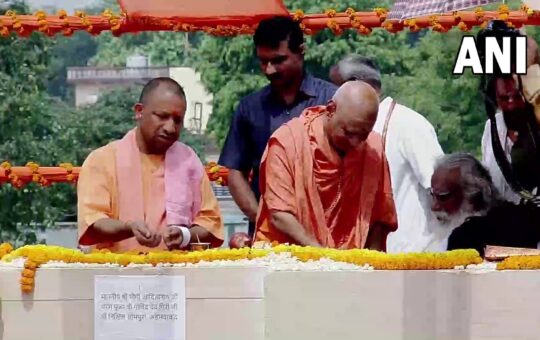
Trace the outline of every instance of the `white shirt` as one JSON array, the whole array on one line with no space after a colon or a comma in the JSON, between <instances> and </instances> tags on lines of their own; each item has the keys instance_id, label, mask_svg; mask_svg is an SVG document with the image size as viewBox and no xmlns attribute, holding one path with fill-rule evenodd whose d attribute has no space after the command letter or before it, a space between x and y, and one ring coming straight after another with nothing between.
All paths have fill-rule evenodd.
<instances>
[{"instance_id":1,"label":"white shirt","mask_svg":"<svg viewBox=\"0 0 540 340\"><path fill-rule=\"evenodd\" d=\"M386 156L388 161L391 176L393 193L398 217L398 231L389 234L387 242L387 253L434 251L446 251L447 240L451 231L439 227L436 223L430 208L429 189L436 161L444 155L433 126L420 114L404 106L396 104L389 123L386 138ZM388 97L380 103L378 117L373 130L382 135L392 98Z\"/></svg>"},{"instance_id":2,"label":"white shirt","mask_svg":"<svg viewBox=\"0 0 540 340\"><path fill-rule=\"evenodd\" d=\"M512 190L503 175L497 163L492 146L490 121L488 120L485 125L481 143L482 155L482 162L490 173L494 184L503 198L511 202L518 203L520 202L520 196ZM498 112L495 117L500 141L508 160L511 161L511 152L513 143L507 135L507 128L502 113Z\"/></svg>"}]
</instances>

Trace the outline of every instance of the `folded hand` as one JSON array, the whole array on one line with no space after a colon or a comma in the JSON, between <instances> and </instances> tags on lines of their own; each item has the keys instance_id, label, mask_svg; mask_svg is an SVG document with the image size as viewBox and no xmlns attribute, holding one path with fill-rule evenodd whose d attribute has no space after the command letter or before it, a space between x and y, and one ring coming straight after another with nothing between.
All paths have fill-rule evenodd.
<instances>
[{"instance_id":1,"label":"folded hand","mask_svg":"<svg viewBox=\"0 0 540 340\"><path fill-rule=\"evenodd\" d=\"M141 221L137 221L135 222L128 222L127 225L131 230L138 243L146 247L152 248L157 247L160 243L162 238L160 234L154 232L149 229L145 222Z\"/></svg>"},{"instance_id":2,"label":"folded hand","mask_svg":"<svg viewBox=\"0 0 540 340\"><path fill-rule=\"evenodd\" d=\"M165 244L169 250L178 249L180 249L180 245L182 244L183 240L183 236L182 231L178 228L174 227L171 227L167 228L163 235L163 239L165 243Z\"/></svg>"}]
</instances>

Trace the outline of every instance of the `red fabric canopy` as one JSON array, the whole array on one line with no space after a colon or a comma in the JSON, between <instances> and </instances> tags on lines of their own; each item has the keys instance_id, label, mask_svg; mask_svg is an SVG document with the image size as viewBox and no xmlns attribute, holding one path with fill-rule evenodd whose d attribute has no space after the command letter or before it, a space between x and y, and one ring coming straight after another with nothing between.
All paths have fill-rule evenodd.
<instances>
[{"instance_id":1,"label":"red fabric canopy","mask_svg":"<svg viewBox=\"0 0 540 340\"><path fill-rule=\"evenodd\" d=\"M148 18L153 18L179 20L183 23L188 24L196 24L200 25L206 23L213 26L218 25L228 25L240 22L246 25L253 25L258 23L261 19L278 15L288 16L289 12L281 0L118 0L123 11L127 14L129 19Z\"/></svg>"}]
</instances>

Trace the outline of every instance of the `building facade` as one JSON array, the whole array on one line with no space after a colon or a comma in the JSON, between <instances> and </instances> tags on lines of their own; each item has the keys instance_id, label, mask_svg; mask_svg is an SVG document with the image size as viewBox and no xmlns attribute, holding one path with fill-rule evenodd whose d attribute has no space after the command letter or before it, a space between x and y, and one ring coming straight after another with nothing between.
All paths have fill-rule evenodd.
<instances>
[{"instance_id":1,"label":"building facade","mask_svg":"<svg viewBox=\"0 0 540 340\"><path fill-rule=\"evenodd\" d=\"M150 80L159 77L169 77L177 81L184 89L187 99L187 109L184 123L186 129L195 134L204 134L209 118L212 113L212 95L208 93L201 81L200 76L193 68L185 67L151 66L145 56L136 55L128 57L125 67L105 67L101 66L69 67L67 71L67 81L74 86L75 94L75 105L78 107L95 104L102 94L116 89L134 87L141 87Z\"/></svg>"}]
</instances>

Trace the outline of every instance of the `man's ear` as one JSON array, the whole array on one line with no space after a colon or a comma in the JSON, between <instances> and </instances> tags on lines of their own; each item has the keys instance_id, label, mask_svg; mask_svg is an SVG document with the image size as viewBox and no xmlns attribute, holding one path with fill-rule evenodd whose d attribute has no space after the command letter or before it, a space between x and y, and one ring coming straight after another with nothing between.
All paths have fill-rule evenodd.
<instances>
[{"instance_id":1,"label":"man's ear","mask_svg":"<svg viewBox=\"0 0 540 340\"><path fill-rule=\"evenodd\" d=\"M142 103L136 103L133 108L133 109L135 113L135 118L136 120L140 120L142 118L142 114L143 108L144 107Z\"/></svg>"},{"instance_id":2,"label":"man's ear","mask_svg":"<svg viewBox=\"0 0 540 340\"><path fill-rule=\"evenodd\" d=\"M336 109L336 104L334 100L330 100L326 105L326 108L329 113L335 113Z\"/></svg>"},{"instance_id":3,"label":"man's ear","mask_svg":"<svg viewBox=\"0 0 540 340\"><path fill-rule=\"evenodd\" d=\"M306 51L306 45L307 44L303 43L299 46L299 50L301 55L305 55Z\"/></svg>"}]
</instances>

